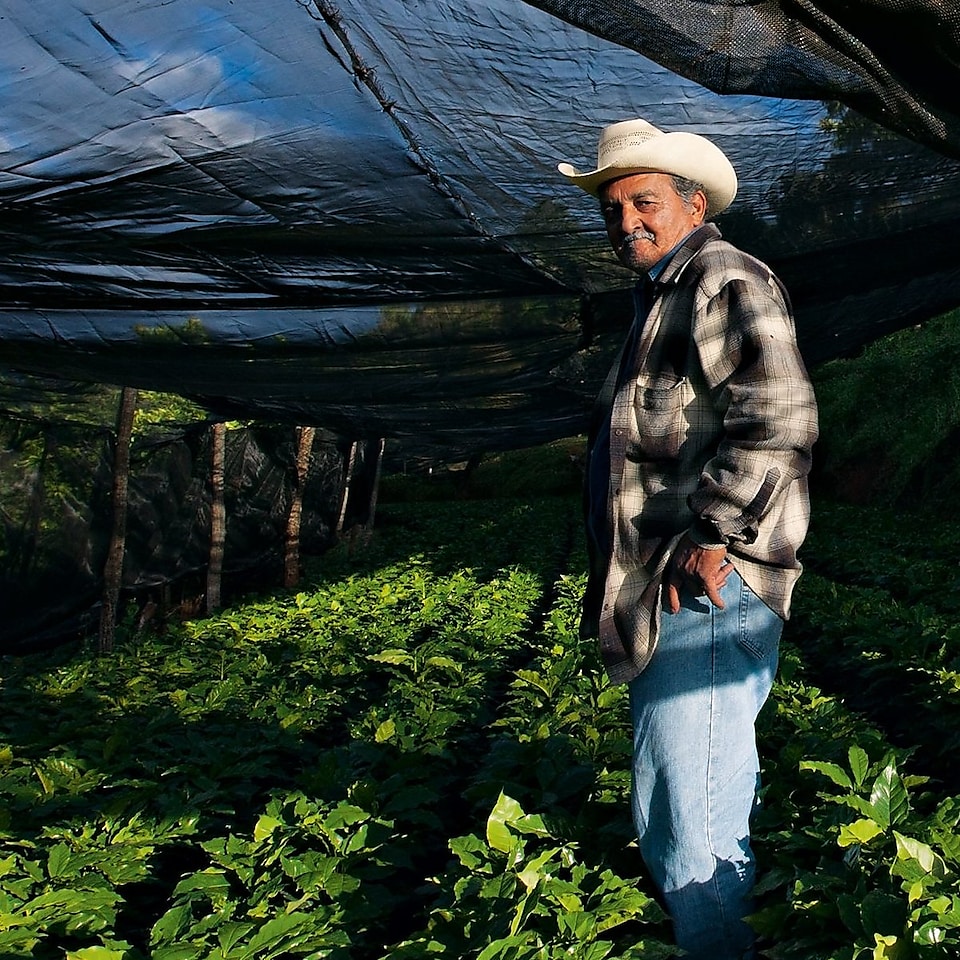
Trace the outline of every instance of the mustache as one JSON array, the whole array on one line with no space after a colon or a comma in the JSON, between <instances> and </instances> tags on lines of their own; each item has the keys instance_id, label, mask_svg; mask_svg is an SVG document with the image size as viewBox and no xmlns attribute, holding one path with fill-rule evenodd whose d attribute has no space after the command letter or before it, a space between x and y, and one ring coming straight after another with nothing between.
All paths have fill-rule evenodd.
<instances>
[{"instance_id":1,"label":"mustache","mask_svg":"<svg viewBox=\"0 0 960 960\"><path fill-rule=\"evenodd\" d=\"M629 245L640 240L647 240L652 242L655 240L655 236L651 233L647 231L636 231L624 237L624 238L617 249L622 250Z\"/></svg>"}]
</instances>

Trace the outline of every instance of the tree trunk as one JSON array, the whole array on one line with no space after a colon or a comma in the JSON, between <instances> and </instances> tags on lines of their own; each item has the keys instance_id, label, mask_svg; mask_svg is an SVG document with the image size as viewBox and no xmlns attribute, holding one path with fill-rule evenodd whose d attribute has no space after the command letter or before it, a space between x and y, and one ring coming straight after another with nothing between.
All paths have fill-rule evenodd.
<instances>
[{"instance_id":1,"label":"tree trunk","mask_svg":"<svg viewBox=\"0 0 960 960\"><path fill-rule=\"evenodd\" d=\"M357 456L358 442L353 440L350 447L347 460L344 466L338 517L334 533L337 540L343 535L353 472Z\"/></svg>"},{"instance_id":2,"label":"tree trunk","mask_svg":"<svg viewBox=\"0 0 960 960\"><path fill-rule=\"evenodd\" d=\"M225 457L225 442L226 428L224 423L218 422L211 425L211 510L210 543L206 588L206 612L211 613L220 607L225 538L226 534L226 515L224 495Z\"/></svg>"},{"instance_id":3,"label":"tree trunk","mask_svg":"<svg viewBox=\"0 0 960 960\"><path fill-rule=\"evenodd\" d=\"M300 575L300 533L303 503L307 476L309 471L311 454L316 428L302 426L297 428L297 448L294 478L291 491L291 501L287 519L285 538L284 565L284 587L293 587L298 583Z\"/></svg>"},{"instance_id":4,"label":"tree trunk","mask_svg":"<svg viewBox=\"0 0 960 960\"><path fill-rule=\"evenodd\" d=\"M370 445L373 447L375 462L367 512L367 518L363 528L363 540L365 544L369 542L373 532L379 490L379 486L382 470L382 463L385 446L385 439L381 438Z\"/></svg>"},{"instance_id":5,"label":"tree trunk","mask_svg":"<svg viewBox=\"0 0 960 960\"><path fill-rule=\"evenodd\" d=\"M99 629L99 653L104 654L111 652L113 648L124 557L128 501L128 489L132 430L137 401L137 389L125 387L121 390L118 409L114 455L112 497L113 514L111 536L104 571L103 597Z\"/></svg>"},{"instance_id":6,"label":"tree trunk","mask_svg":"<svg viewBox=\"0 0 960 960\"><path fill-rule=\"evenodd\" d=\"M372 534L385 442L384 437L376 440L357 441L351 444L350 452L344 473L343 490L336 532L338 538L346 541L351 554L357 545L366 545Z\"/></svg>"}]
</instances>

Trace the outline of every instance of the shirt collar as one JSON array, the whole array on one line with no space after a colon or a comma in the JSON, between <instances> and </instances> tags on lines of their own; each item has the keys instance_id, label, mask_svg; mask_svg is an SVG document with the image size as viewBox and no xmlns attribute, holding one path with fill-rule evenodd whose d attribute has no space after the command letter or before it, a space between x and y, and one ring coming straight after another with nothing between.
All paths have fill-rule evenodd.
<instances>
[{"instance_id":1,"label":"shirt collar","mask_svg":"<svg viewBox=\"0 0 960 960\"><path fill-rule=\"evenodd\" d=\"M683 243L688 234L670 250L655 264L651 267L647 273L650 281L654 282L658 280L670 259Z\"/></svg>"},{"instance_id":2,"label":"shirt collar","mask_svg":"<svg viewBox=\"0 0 960 960\"><path fill-rule=\"evenodd\" d=\"M709 241L721 238L721 233L714 223L707 222L694 229L683 238L678 245L654 266L658 271L656 279L661 285L675 282L685 267Z\"/></svg>"},{"instance_id":3,"label":"shirt collar","mask_svg":"<svg viewBox=\"0 0 960 960\"><path fill-rule=\"evenodd\" d=\"M652 285L658 282L678 253L676 268L671 270L665 282L674 281L683 268L700 248L709 240L721 236L719 229L712 223L704 223L689 232L638 280L637 285L638 289L642 289L648 281Z\"/></svg>"}]
</instances>

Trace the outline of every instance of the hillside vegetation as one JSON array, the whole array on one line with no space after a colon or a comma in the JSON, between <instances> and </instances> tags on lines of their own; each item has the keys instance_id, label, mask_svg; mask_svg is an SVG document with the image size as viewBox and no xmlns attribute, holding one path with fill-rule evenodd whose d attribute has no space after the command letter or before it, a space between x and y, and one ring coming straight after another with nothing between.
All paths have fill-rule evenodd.
<instances>
[{"instance_id":1,"label":"hillside vegetation","mask_svg":"<svg viewBox=\"0 0 960 960\"><path fill-rule=\"evenodd\" d=\"M818 489L825 494L848 502L896 508L909 511L927 510L938 515L960 516L957 493L960 489L960 312L954 312L921 325L905 329L872 344L855 360L838 360L825 364L813 373L822 413L822 437L816 451Z\"/></svg>"}]
</instances>

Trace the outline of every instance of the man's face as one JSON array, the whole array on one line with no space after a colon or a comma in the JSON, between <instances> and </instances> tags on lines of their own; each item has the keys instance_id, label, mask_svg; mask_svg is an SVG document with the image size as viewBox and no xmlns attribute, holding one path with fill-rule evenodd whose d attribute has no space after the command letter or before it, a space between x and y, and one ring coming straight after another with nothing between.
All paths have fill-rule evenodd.
<instances>
[{"instance_id":1,"label":"man's face","mask_svg":"<svg viewBox=\"0 0 960 960\"><path fill-rule=\"evenodd\" d=\"M673 180L669 175L658 173L642 173L622 177L603 184L599 195L601 208L610 242L621 263L639 273L649 270L687 234L703 222L706 209L706 197L699 190L688 205L676 191Z\"/></svg>"}]
</instances>

